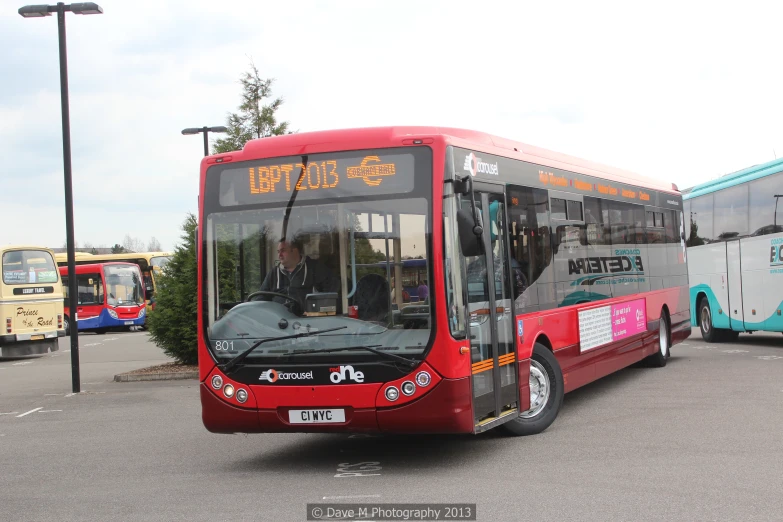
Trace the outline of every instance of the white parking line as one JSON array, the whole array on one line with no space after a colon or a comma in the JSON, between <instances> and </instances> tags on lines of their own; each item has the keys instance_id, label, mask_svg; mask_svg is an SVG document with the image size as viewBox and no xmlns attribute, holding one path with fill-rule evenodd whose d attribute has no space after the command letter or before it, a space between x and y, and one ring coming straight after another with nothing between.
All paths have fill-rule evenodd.
<instances>
[{"instance_id":1,"label":"white parking line","mask_svg":"<svg viewBox=\"0 0 783 522\"><path fill-rule=\"evenodd\" d=\"M17 418L20 418L37 411L43 409L43 407L39 407L34 409L19 415L17 415Z\"/></svg>"},{"instance_id":2,"label":"white parking line","mask_svg":"<svg viewBox=\"0 0 783 522\"><path fill-rule=\"evenodd\" d=\"M380 498L382 495L377 494L373 495L359 495L337 496L325 496L321 499L326 500L347 499L370 498Z\"/></svg>"}]
</instances>

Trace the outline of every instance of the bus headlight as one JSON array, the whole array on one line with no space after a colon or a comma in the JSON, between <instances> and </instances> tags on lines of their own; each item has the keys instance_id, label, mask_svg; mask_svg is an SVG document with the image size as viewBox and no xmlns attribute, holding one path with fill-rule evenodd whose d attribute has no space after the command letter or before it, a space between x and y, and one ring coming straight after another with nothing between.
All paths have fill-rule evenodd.
<instances>
[{"instance_id":1,"label":"bus headlight","mask_svg":"<svg viewBox=\"0 0 783 522\"><path fill-rule=\"evenodd\" d=\"M243 389L239 389L236 393L236 397L237 401L241 403L245 403L248 397L247 391Z\"/></svg>"},{"instance_id":2,"label":"bus headlight","mask_svg":"<svg viewBox=\"0 0 783 522\"><path fill-rule=\"evenodd\" d=\"M108 314L114 319L118 319L118 316L115 310L111 309L108 309Z\"/></svg>"},{"instance_id":3,"label":"bus headlight","mask_svg":"<svg viewBox=\"0 0 783 522\"><path fill-rule=\"evenodd\" d=\"M145 316L145 309L143 308L139 311L138 318L141 318Z\"/></svg>"},{"instance_id":4,"label":"bus headlight","mask_svg":"<svg viewBox=\"0 0 783 522\"><path fill-rule=\"evenodd\" d=\"M385 393L386 399L392 402L396 400L399 396L399 392L396 387L392 386L391 386L386 389Z\"/></svg>"},{"instance_id":5,"label":"bus headlight","mask_svg":"<svg viewBox=\"0 0 783 522\"><path fill-rule=\"evenodd\" d=\"M404 395L409 396L413 395L415 391L415 386L413 382L409 381L404 381L401 387L401 390Z\"/></svg>"},{"instance_id":6,"label":"bus headlight","mask_svg":"<svg viewBox=\"0 0 783 522\"><path fill-rule=\"evenodd\" d=\"M214 375L211 382L212 386L215 390L219 390L222 386L223 382L222 377L219 375Z\"/></svg>"},{"instance_id":7,"label":"bus headlight","mask_svg":"<svg viewBox=\"0 0 783 522\"><path fill-rule=\"evenodd\" d=\"M226 397L229 398L233 397L234 393L234 389L233 385L229 384L226 384L223 389L223 392Z\"/></svg>"},{"instance_id":8,"label":"bus headlight","mask_svg":"<svg viewBox=\"0 0 783 522\"><path fill-rule=\"evenodd\" d=\"M416 382L419 386L424 387L426 387L431 381L431 377L428 372L424 371L420 371L416 376Z\"/></svg>"}]
</instances>

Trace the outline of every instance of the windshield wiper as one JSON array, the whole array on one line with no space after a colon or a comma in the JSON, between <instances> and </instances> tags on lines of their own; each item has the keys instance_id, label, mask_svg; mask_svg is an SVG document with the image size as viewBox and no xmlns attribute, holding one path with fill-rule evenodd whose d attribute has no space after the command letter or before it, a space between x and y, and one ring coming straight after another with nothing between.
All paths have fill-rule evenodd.
<instances>
[{"instance_id":1,"label":"windshield wiper","mask_svg":"<svg viewBox=\"0 0 783 522\"><path fill-rule=\"evenodd\" d=\"M273 341L298 338L307 337L333 331L347 328L347 325L323 330L315 330L287 336L275 337L260 340L233 359L222 366L218 365L224 373L229 374L229 370L240 363L242 361L254 350L263 343Z\"/></svg>"},{"instance_id":2,"label":"windshield wiper","mask_svg":"<svg viewBox=\"0 0 783 522\"><path fill-rule=\"evenodd\" d=\"M384 357L397 361L401 361L411 368L415 367L418 361L414 359L410 359L397 355L373 349L373 347L381 346L383 345L372 345L368 346L357 346L332 348L297 351L292 353L286 354L286 356L302 355L306 355L320 353L325 353L358 349L363 349Z\"/></svg>"}]
</instances>

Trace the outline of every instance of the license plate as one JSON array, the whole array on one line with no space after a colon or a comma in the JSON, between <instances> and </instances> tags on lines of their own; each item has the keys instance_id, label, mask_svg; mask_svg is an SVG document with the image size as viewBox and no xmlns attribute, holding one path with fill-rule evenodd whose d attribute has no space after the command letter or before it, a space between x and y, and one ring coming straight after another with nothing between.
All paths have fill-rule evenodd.
<instances>
[{"instance_id":1,"label":"license plate","mask_svg":"<svg viewBox=\"0 0 783 522\"><path fill-rule=\"evenodd\" d=\"M31 336L31 340L40 340L44 339L44 335L43 334L39 334L37 335L33 335Z\"/></svg>"},{"instance_id":2,"label":"license plate","mask_svg":"<svg viewBox=\"0 0 783 522\"><path fill-rule=\"evenodd\" d=\"M125 321L125 323L123 324L128 325L132 325L135 323L132 321Z\"/></svg>"},{"instance_id":3,"label":"license plate","mask_svg":"<svg viewBox=\"0 0 783 522\"><path fill-rule=\"evenodd\" d=\"M345 422L345 413L343 409L305 409L301 410L289 410L289 422L293 424L309 424L332 423L340 423Z\"/></svg>"}]
</instances>

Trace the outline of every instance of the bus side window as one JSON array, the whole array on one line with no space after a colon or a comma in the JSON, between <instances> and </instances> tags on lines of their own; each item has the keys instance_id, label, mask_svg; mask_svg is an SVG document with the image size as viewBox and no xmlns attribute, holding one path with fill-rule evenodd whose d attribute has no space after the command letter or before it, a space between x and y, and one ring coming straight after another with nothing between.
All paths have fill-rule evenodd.
<instances>
[{"instance_id":1,"label":"bus side window","mask_svg":"<svg viewBox=\"0 0 783 522\"><path fill-rule=\"evenodd\" d=\"M511 247L512 255L525 277L526 289L521 298L516 300L516 313L555 307L554 296L544 298L545 303L540 301L540 295L548 296L550 292L539 292L533 283L541 284L544 280L539 281L544 274L545 270L552 262L552 250L550 240L549 195L547 190L508 185L508 214L510 223ZM560 211L566 212L567 204L563 200Z\"/></svg>"}]
</instances>

